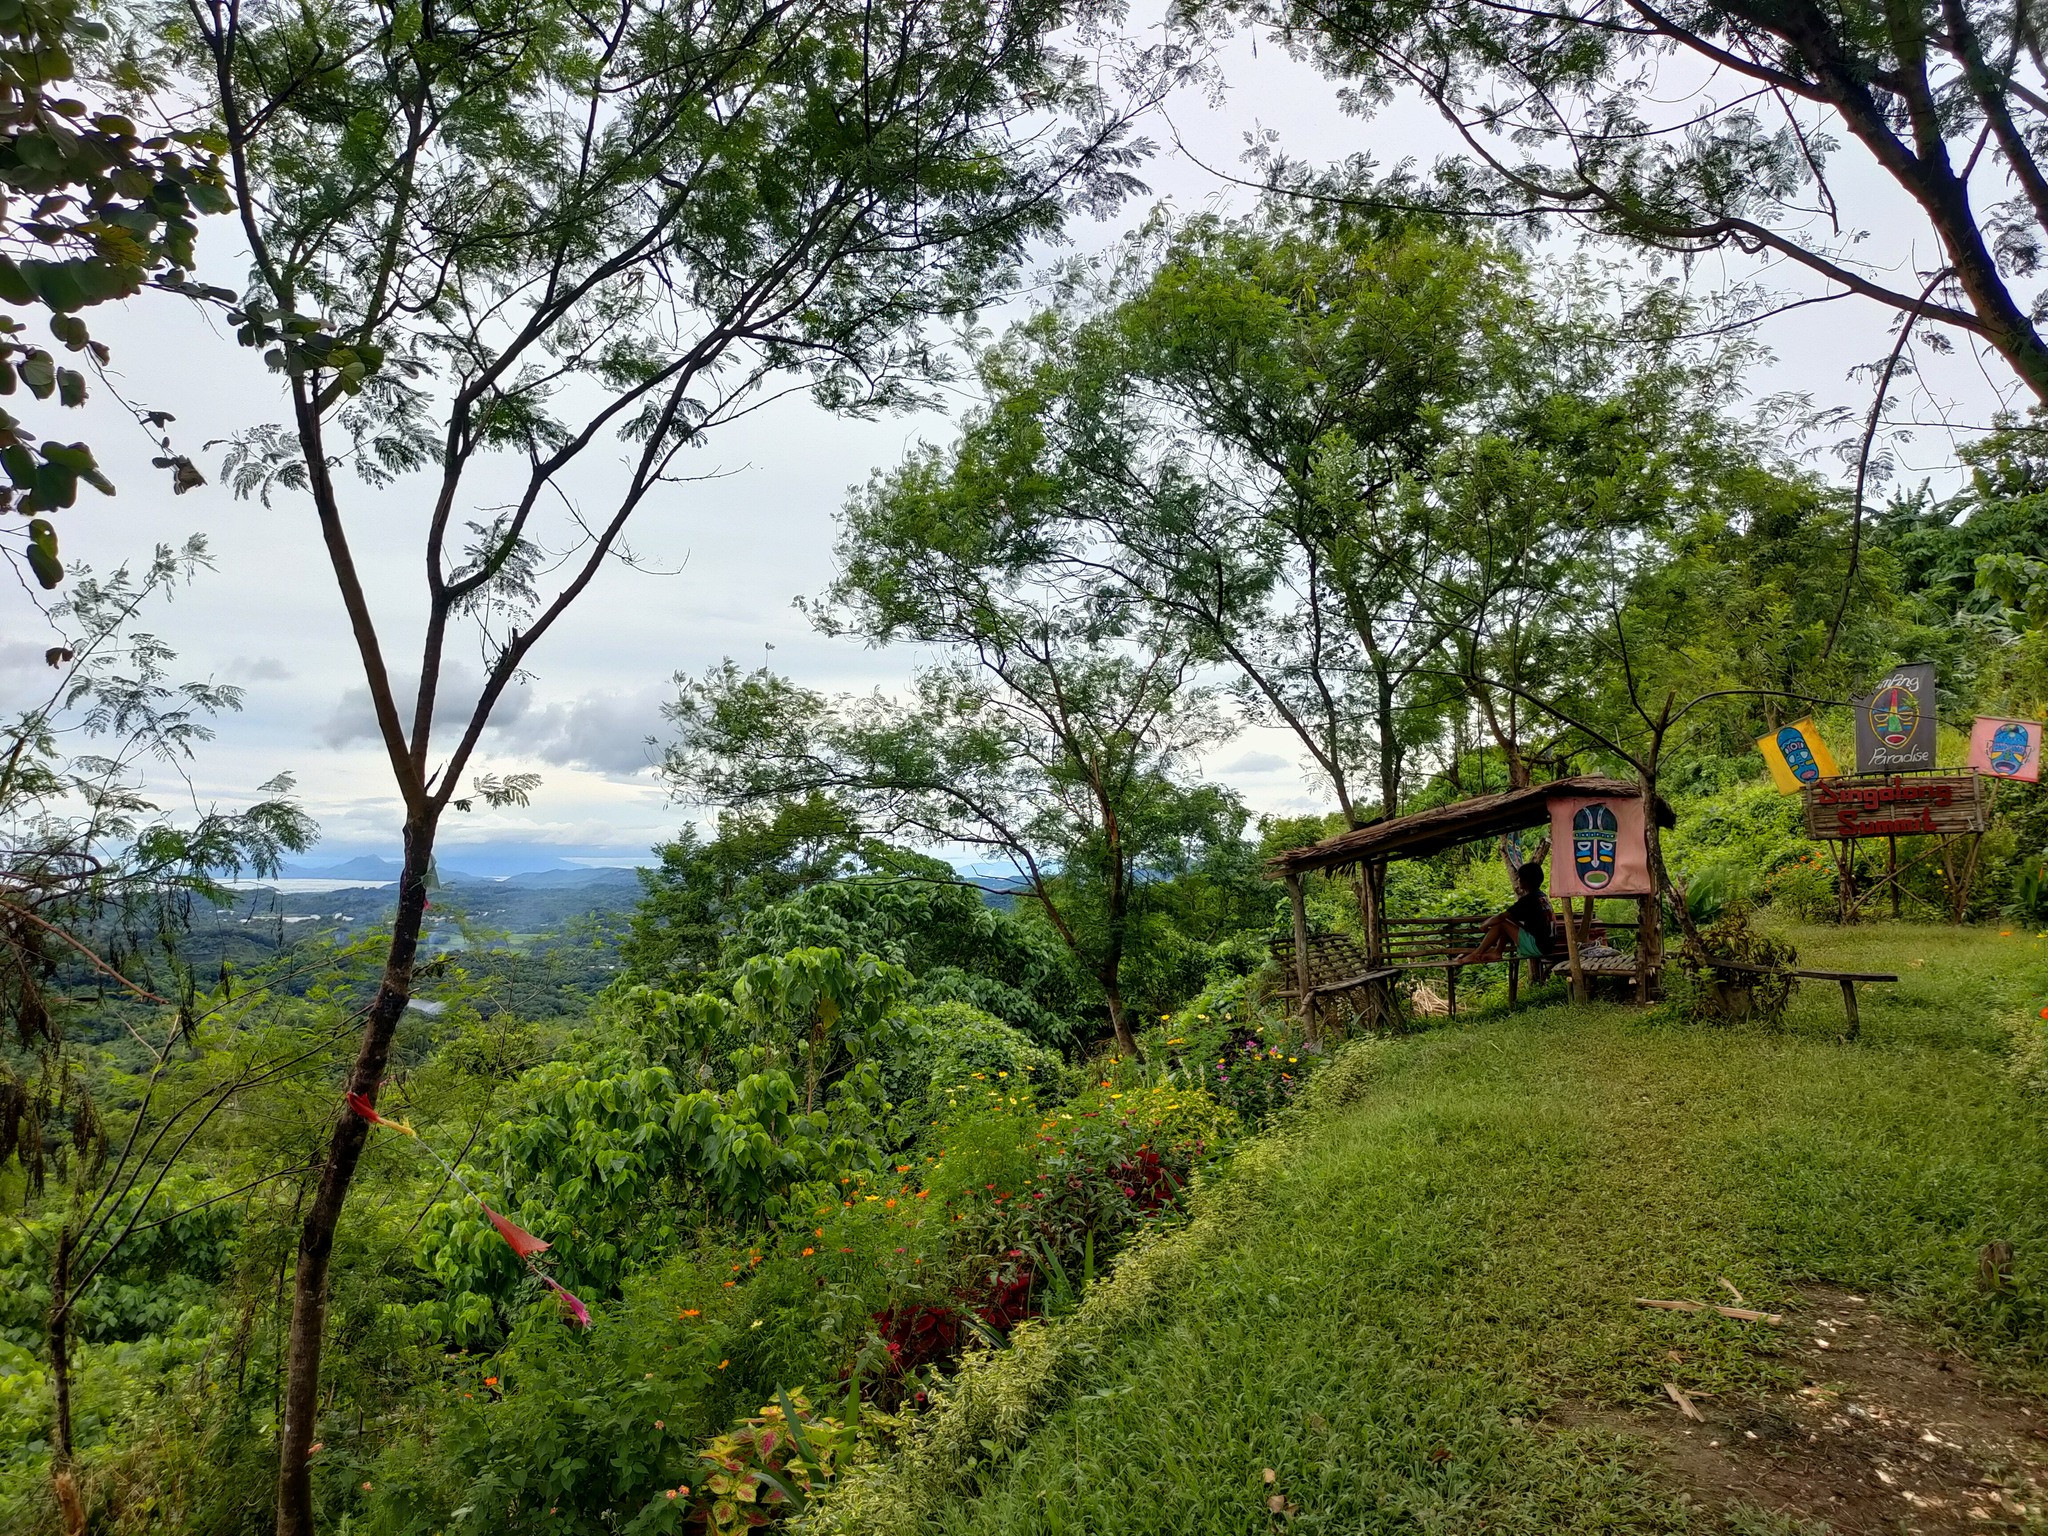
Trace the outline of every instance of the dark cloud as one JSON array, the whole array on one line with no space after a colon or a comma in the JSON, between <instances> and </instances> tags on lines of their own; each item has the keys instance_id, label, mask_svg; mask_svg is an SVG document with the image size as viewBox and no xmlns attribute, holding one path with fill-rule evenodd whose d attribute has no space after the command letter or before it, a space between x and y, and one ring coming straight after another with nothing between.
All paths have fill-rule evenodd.
<instances>
[{"instance_id":1,"label":"dark cloud","mask_svg":"<svg viewBox=\"0 0 2048 1536\"><path fill-rule=\"evenodd\" d=\"M536 706L524 688L509 689L494 711L487 738L489 749L564 767L575 767L621 777L646 770L658 757L646 741L661 725L660 708L668 694L656 687L629 694L596 693ZM321 743L335 749L379 740L368 690L360 687L347 690L329 718L317 729ZM436 737L444 741L465 726L481 682L476 676L452 668L436 698ZM398 691L402 716L408 720L417 684L403 678Z\"/></svg>"},{"instance_id":2,"label":"dark cloud","mask_svg":"<svg viewBox=\"0 0 2048 1536\"><path fill-rule=\"evenodd\" d=\"M290 681L295 674L281 661L272 657L246 657L237 655L227 666L226 673L229 678L238 683Z\"/></svg>"},{"instance_id":3,"label":"dark cloud","mask_svg":"<svg viewBox=\"0 0 2048 1536\"><path fill-rule=\"evenodd\" d=\"M664 690L649 689L630 694L594 694L529 709L516 720L501 724L495 740L500 747L556 765L582 768L611 775L631 775L649 768L659 756L646 739L661 727L660 707L668 695Z\"/></svg>"}]
</instances>

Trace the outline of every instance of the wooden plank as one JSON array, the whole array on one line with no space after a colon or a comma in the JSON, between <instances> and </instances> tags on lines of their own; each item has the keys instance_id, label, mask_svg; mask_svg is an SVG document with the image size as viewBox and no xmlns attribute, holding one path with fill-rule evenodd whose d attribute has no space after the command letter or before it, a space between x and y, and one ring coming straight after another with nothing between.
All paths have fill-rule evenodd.
<instances>
[{"instance_id":1,"label":"wooden plank","mask_svg":"<svg viewBox=\"0 0 2048 1536\"><path fill-rule=\"evenodd\" d=\"M1291 907L1295 957L1296 986L1302 1012L1305 1036L1312 1043L1316 1040L1315 1011L1311 985L1308 937L1304 896L1300 876L1290 871L1285 878Z\"/></svg>"},{"instance_id":2,"label":"wooden plank","mask_svg":"<svg viewBox=\"0 0 2048 1536\"><path fill-rule=\"evenodd\" d=\"M1579 955L1580 944L1575 916L1573 910L1574 904L1570 898L1566 898L1564 917L1567 951L1567 961L1574 1000L1582 1004L1589 1000L1589 989Z\"/></svg>"},{"instance_id":3,"label":"wooden plank","mask_svg":"<svg viewBox=\"0 0 2048 1536\"><path fill-rule=\"evenodd\" d=\"M1715 968L1733 970L1757 974L1785 974L1807 979L1859 982L1898 982L1899 976L1895 973L1866 973L1766 966L1745 962L1709 957L1707 963Z\"/></svg>"},{"instance_id":4,"label":"wooden plank","mask_svg":"<svg viewBox=\"0 0 2048 1536\"><path fill-rule=\"evenodd\" d=\"M1675 1383L1667 1381L1662 1384L1666 1394L1686 1417L1695 1421L1704 1422L1704 1418L1684 1389Z\"/></svg>"},{"instance_id":5,"label":"wooden plank","mask_svg":"<svg viewBox=\"0 0 2048 1536\"><path fill-rule=\"evenodd\" d=\"M1779 1326L1784 1320L1782 1315L1745 1307L1734 1307L1697 1301L1657 1299L1637 1297L1633 1298L1636 1305L1657 1309L1689 1313L1711 1311L1734 1320L1757 1321Z\"/></svg>"}]
</instances>

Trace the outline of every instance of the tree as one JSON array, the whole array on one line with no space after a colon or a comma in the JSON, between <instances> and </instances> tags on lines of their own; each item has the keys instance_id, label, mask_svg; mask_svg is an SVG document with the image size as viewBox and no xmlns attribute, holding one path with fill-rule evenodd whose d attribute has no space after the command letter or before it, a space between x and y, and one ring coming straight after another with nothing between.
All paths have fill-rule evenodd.
<instances>
[{"instance_id":1,"label":"tree","mask_svg":"<svg viewBox=\"0 0 2048 1536\"><path fill-rule=\"evenodd\" d=\"M193 978L182 976L174 942L191 900L226 900L217 878L247 869L275 875L282 855L310 847L316 829L291 799L288 776L262 786L266 798L238 811L212 810L182 823L145 796L141 771L151 763L176 769L212 734L207 718L240 705L238 690L214 684L169 682L170 649L135 623L145 605L206 565L205 544L197 537L178 550L162 545L139 576L124 566L102 580L83 570L48 616L58 643L47 654L57 677L48 696L0 729L0 1009L32 1063L25 1078L0 1061L0 1161L15 1157L31 1198L43 1200L52 1168L62 1188L45 1227L51 1298L43 1331L53 1387L52 1468L57 1498L73 1536L86 1528L72 1473L71 1351L74 1320L85 1293L117 1264L131 1241L188 1213L163 1210L158 1195L194 1137L236 1093L278 1070L276 1063L238 1069L193 1088L168 1112L160 1102L178 1043L192 1040L203 1019ZM140 1052L134 1100L103 1106L66 1040L67 1017L81 1011L70 990L93 986ZM122 954L105 941L125 927L158 936L173 976L174 1001L151 989L146 953Z\"/></svg>"},{"instance_id":2,"label":"tree","mask_svg":"<svg viewBox=\"0 0 2048 1536\"><path fill-rule=\"evenodd\" d=\"M81 311L138 293L146 284L202 297L208 291L190 281L198 214L227 212L231 205L219 156L225 145L211 130L171 128L146 138L123 112L96 109L63 88L76 72L75 56L104 44L110 32L75 0L18 0L0 15L0 189L7 203L0 217L0 304L38 314L64 349L103 366L111 354L92 335ZM81 482L108 496L115 492L87 443L42 439L31 425L0 409L0 466L6 473L0 508L26 515L23 556L40 586L53 589L63 578L57 531L49 516L73 505ZM49 350L29 339L23 319L0 315L0 396L24 388L35 401L81 407L89 394L83 369L59 365ZM204 481L194 465L165 443L157 466L171 470L178 494ZM145 412L147 423L160 427L170 416Z\"/></svg>"},{"instance_id":3,"label":"tree","mask_svg":"<svg viewBox=\"0 0 2048 1536\"><path fill-rule=\"evenodd\" d=\"M238 334L280 378L290 418L238 433L223 464L237 492L309 506L347 616L402 812L403 866L389 955L346 1087L374 1101L411 987L436 835L451 804L529 797L531 776L473 773L484 728L540 642L616 558L632 517L670 494L687 450L760 401L771 380L807 380L828 407L872 412L910 402L937 362L926 322L970 311L1010 271L1030 240L1055 234L1070 200L1121 196L1138 149L1103 103L1083 60L1053 44L1057 31L1090 24L1087 4L1032 0L999 11L932 0L653 1L599 13L550 0L469 0L421 9L338 0L281 8L192 0L161 10L150 68L221 124L252 272ZM361 1117L338 1113L299 1243L279 1441L278 1530L300 1536L315 1524L310 1472L333 1241L367 1135ZM398 665L358 567L342 471L376 488L382 527L411 512L424 575L418 659ZM482 648L486 676L473 700L446 700L448 653L468 633Z\"/></svg>"},{"instance_id":4,"label":"tree","mask_svg":"<svg viewBox=\"0 0 2048 1536\"><path fill-rule=\"evenodd\" d=\"M1540 10L1499 0L1231 0L1210 10L1263 24L1344 83L1346 105L1361 115L1410 90L1437 107L1470 153L1442 167L1434 190L1405 175L1380 188L1362 187L1363 162L1325 178L1280 160L1269 167L1277 183L1318 195L1436 206L1480 216L1560 215L1587 229L1686 257L1723 248L1790 261L1821 277L1833 296L1859 295L1985 341L2037 397L2048 402L2048 350L2029 283L2040 271L2048 228L2048 67L2035 8L1993 0L1795 0L1766 6L1746 0L1692 0L1676 6L1626 0ZM1844 134L1915 203L1943 255L1908 284L1896 285L1854 251L1870 224L1891 211L1860 213L1840 197L1830 167ZM1656 88L1676 76L1695 88Z\"/></svg>"},{"instance_id":5,"label":"tree","mask_svg":"<svg viewBox=\"0 0 2048 1536\"><path fill-rule=\"evenodd\" d=\"M1221 736L1221 723L1188 678L1189 663L1164 652L1113 648L1104 635L1071 631L1040 613L1036 625L998 631L995 614L982 610L980 632L954 631L974 656L919 673L904 704L880 698L829 700L762 671L744 676L730 663L685 686L669 712L679 735L664 757L664 771L685 795L708 803L743 807L824 792L850 806L873 835L968 847L1011 863L1027 895L1099 990L1120 1049L1138 1054L1123 987L1150 862L1199 829L1228 798L1222 791L1181 784L1178 773L1189 753ZM946 631L932 614L919 637L935 641ZM871 615L868 634L895 632Z\"/></svg>"},{"instance_id":6,"label":"tree","mask_svg":"<svg viewBox=\"0 0 2048 1536\"><path fill-rule=\"evenodd\" d=\"M948 459L927 451L925 474L952 478L925 521L959 549L1016 570L1114 586L1201 657L1229 667L1248 717L1292 730L1351 825L1398 806L1415 755L1432 750L1468 703L1447 664L1458 649L1483 646L1517 678L1554 660L1548 636L1570 627L1572 605L1591 596L1610 552L1667 519L1729 431L1713 410L1735 358L1696 359L1671 343L1685 312L1659 289L1618 304L1611 289L1572 269L1539 278L1506 250L1429 221L1294 214L1278 206L1251 220L1160 227L983 355L986 407L971 416ZM1527 782L1516 699L1480 691L1475 704L1520 782Z\"/></svg>"},{"instance_id":7,"label":"tree","mask_svg":"<svg viewBox=\"0 0 2048 1536\"><path fill-rule=\"evenodd\" d=\"M658 846L659 866L638 871L644 894L633 913L621 949L626 981L674 986L718 969L725 943L746 917L850 871L855 859L858 838L844 811L820 796L802 802L779 804L767 815L728 812L720 816L716 835L707 844L690 825L671 841Z\"/></svg>"}]
</instances>

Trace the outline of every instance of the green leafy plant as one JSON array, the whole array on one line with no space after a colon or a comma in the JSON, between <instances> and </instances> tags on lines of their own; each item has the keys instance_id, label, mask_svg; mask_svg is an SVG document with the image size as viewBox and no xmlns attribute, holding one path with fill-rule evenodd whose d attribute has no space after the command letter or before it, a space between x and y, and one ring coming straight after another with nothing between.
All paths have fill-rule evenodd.
<instances>
[{"instance_id":1,"label":"green leafy plant","mask_svg":"<svg viewBox=\"0 0 2048 1536\"><path fill-rule=\"evenodd\" d=\"M855 1441L854 1432L837 1420L815 1415L803 1394L778 1391L775 1401L705 1447L701 1458L712 1466L698 1505L710 1533L727 1536L764 1526L780 1515L800 1515L814 1492L836 1475L835 1460L842 1460Z\"/></svg>"},{"instance_id":2,"label":"green leafy plant","mask_svg":"<svg viewBox=\"0 0 2048 1536\"><path fill-rule=\"evenodd\" d=\"M200 293L186 276L194 263L198 216L233 208L221 160L227 144L217 133L202 129L146 134L124 113L97 109L63 89L76 72L76 55L108 40L108 29L75 0L10 0L0 7L0 186L6 206L0 217L0 305L47 316L47 329L66 352L103 366L111 354L91 333L82 311L138 293L148 282L173 291ZM74 506L80 484L114 495L88 444L50 438L8 411L0 409L0 508L27 516L24 557L37 583L51 589L64 579L56 528L48 515ZM84 369L60 364L50 350L30 339L24 318L0 313L0 396L23 390L36 402L81 407L88 393ZM204 478L166 443L157 467L170 469L179 494ZM165 413L145 413L153 427L172 419Z\"/></svg>"},{"instance_id":3,"label":"green leafy plant","mask_svg":"<svg viewBox=\"0 0 2048 1536\"><path fill-rule=\"evenodd\" d=\"M1756 1022L1775 1025L1783 1020L1795 981L1783 972L1797 964L1797 953L1790 944L1754 927L1746 910L1734 908L1700 930L1700 946L1685 945L1673 969L1676 980L1671 997L1682 1017L1698 1022ZM1731 960L1769 969L1762 973L1715 966L1715 960Z\"/></svg>"}]
</instances>

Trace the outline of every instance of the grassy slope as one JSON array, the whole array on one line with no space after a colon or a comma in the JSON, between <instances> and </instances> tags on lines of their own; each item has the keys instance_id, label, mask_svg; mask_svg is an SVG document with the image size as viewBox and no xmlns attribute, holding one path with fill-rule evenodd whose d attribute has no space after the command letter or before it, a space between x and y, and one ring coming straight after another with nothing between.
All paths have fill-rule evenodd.
<instances>
[{"instance_id":1,"label":"grassy slope","mask_svg":"<svg viewBox=\"0 0 2048 1536\"><path fill-rule=\"evenodd\" d=\"M1846 935L1814 929L1792 934L1806 964L1901 971L1901 986L1866 989L1864 1043L1839 1046L1840 994L1809 983L1782 1032L1707 1030L1651 1021L1625 1008L1545 1006L1472 1020L1393 1045L1366 1101L1301 1137L1222 1251L1148 1327L1123 1338L973 1498L945 1501L947 1532L1246 1532L1268 1528L1261 1468L1272 1467L1305 1532L1683 1529L1686 1515L1623 1467L1608 1444L1531 1423L1555 1399L1631 1402L1668 1380L1725 1390L1772 1376L1767 1334L1747 1325L1638 1310L1632 1295L1711 1297L1722 1274L1764 1304L1809 1278L1870 1290L1944 1330L1968 1353L2037 1388L2047 1382L2048 1109L2015 1093L2004 1063L2007 1021L2042 1002L2048 946L2031 935L1899 926ZM1987 1302L1974 1291L1976 1249L1992 1236L2012 1239L2021 1254L2019 1299Z\"/></svg>"}]
</instances>

